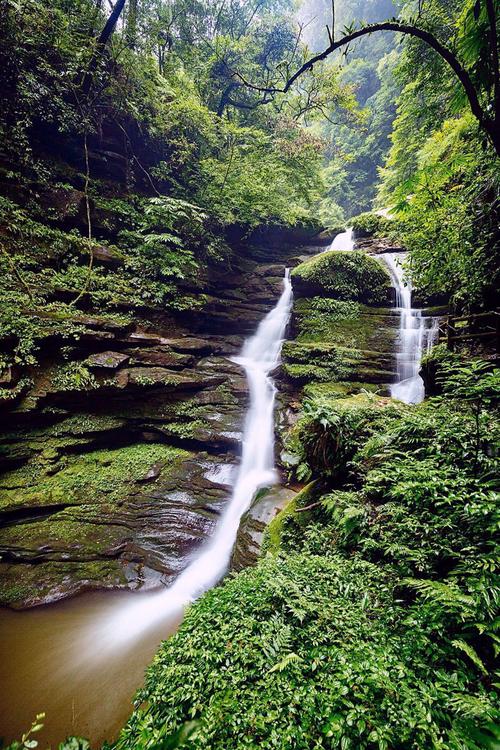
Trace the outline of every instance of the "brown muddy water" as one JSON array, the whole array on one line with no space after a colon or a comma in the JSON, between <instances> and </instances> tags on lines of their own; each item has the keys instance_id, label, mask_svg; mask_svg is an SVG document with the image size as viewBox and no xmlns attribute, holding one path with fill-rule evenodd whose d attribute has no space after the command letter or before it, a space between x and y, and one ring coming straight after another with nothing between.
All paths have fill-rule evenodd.
<instances>
[{"instance_id":1,"label":"brown muddy water","mask_svg":"<svg viewBox=\"0 0 500 750\"><path fill-rule=\"evenodd\" d=\"M92 592L58 603L20 612L0 608L0 736L7 742L17 739L29 728L37 713L45 712L44 729L36 735L40 750L55 748L68 734L89 738L94 749L106 740L113 741L131 712L133 695L143 682L144 673L160 643L176 630L182 618L181 612L158 621L149 629L144 630L138 638L116 644L108 637L103 637L103 625L121 608L143 597L151 597L152 593L110 592Z\"/></svg>"}]
</instances>

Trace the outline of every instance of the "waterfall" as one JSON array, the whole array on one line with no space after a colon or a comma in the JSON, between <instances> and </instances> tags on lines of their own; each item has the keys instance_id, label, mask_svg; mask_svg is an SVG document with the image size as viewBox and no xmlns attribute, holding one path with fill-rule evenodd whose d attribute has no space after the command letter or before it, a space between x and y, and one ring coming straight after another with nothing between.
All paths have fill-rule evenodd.
<instances>
[{"instance_id":1,"label":"waterfall","mask_svg":"<svg viewBox=\"0 0 500 750\"><path fill-rule=\"evenodd\" d=\"M345 231L337 235L333 240L329 249L339 251L352 251L354 246L354 241L352 236L353 232L352 226Z\"/></svg>"},{"instance_id":2,"label":"waterfall","mask_svg":"<svg viewBox=\"0 0 500 750\"><path fill-rule=\"evenodd\" d=\"M425 395L424 383L419 375L420 364L423 352L430 350L435 342L438 334L439 319L434 317L424 317L421 310L412 308L412 291L410 283L403 280L404 273L401 262L406 258L406 253L385 253L381 256L385 261L391 274L396 292L396 305L400 312L400 323L396 356L397 366L397 381L390 386L391 396L407 403L418 403L422 401Z\"/></svg>"},{"instance_id":3,"label":"waterfall","mask_svg":"<svg viewBox=\"0 0 500 750\"><path fill-rule=\"evenodd\" d=\"M118 645L137 636L160 621L181 612L184 607L218 582L227 570L242 515L248 510L257 491L274 483L277 479L274 464L274 409L276 389L270 373L279 362L282 343L292 304L292 291L288 268L283 283L283 291L275 307L260 323L255 334L246 340L240 355L232 359L244 368L249 388L249 405L243 431L241 460L230 500L211 538L168 589L138 598L120 610L106 622L104 636L112 644Z\"/></svg>"}]
</instances>

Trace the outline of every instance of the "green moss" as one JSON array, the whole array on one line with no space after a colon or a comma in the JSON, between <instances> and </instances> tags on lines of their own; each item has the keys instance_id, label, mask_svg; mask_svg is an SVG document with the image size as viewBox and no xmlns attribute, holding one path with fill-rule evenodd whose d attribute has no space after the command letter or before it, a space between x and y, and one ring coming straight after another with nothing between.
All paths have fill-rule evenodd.
<instances>
[{"instance_id":1,"label":"green moss","mask_svg":"<svg viewBox=\"0 0 500 750\"><path fill-rule=\"evenodd\" d=\"M139 443L114 449L101 449L77 456L62 456L54 466L54 455L48 462L42 455L37 455L20 468L6 473L2 478L0 486L0 508L11 509L18 507L40 507L59 504L70 505L113 503L123 498L132 488L136 480L141 479L152 465L161 462L165 463L166 471L189 454L181 450L163 444Z\"/></svg>"},{"instance_id":2,"label":"green moss","mask_svg":"<svg viewBox=\"0 0 500 750\"><path fill-rule=\"evenodd\" d=\"M44 429L44 434L52 435L57 437L67 435L85 435L91 433L107 432L107 431L120 428L124 425L125 420L103 414L76 413L53 426ZM29 435L33 436L33 431L30 431Z\"/></svg>"},{"instance_id":3,"label":"green moss","mask_svg":"<svg viewBox=\"0 0 500 750\"><path fill-rule=\"evenodd\" d=\"M201 420L192 420L185 422L171 423L164 426L163 428L167 433L186 439L195 438L198 431L209 426L208 423Z\"/></svg>"},{"instance_id":4,"label":"green moss","mask_svg":"<svg viewBox=\"0 0 500 750\"><path fill-rule=\"evenodd\" d=\"M107 554L110 548L121 542L123 538L123 526L110 523L105 524L93 522L86 522L79 517L72 520L64 517L66 512L62 511L43 521L12 525L2 531L2 544L9 549L10 555L17 549L23 554L44 556L39 551L40 547L46 552L73 556L82 559ZM106 512L106 508L101 508L100 513L95 515L95 521Z\"/></svg>"},{"instance_id":5,"label":"green moss","mask_svg":"<svg viewBox=\"0 0 500 750\"><path fill-rule=\"evenodd\" d=\"M290 341L283 344L282 355L285 373L293 379L304 382L309 380L313 381L338 380L348 378L351 372L351 364L358 358L359 353L354 350L348 350L326 342L302 343L295 341Z\"/></svg>"},{"instance_id":6,"label":"green moss","mask_svg":"<svg viewBox=\"0 0 500 750\"><path fill-rule=\"evenodd\" d=\"M292 517L298 508L305 506L311 501L317 482L313 481L308 484L287 503L271 521L266 528L262 547L263 553L268 552L274 555L279 553L281 546L281 541L283 530L288 518Z\"/></svg>"},{"instance_id":7,"label":"green moss","mask_svg":"<svg viewBox=\"0 0 500 750\"><path fill-rule=\"evenodd\" d=\"M327 341L347 348L385 352L393 352L397 330L397 317L385 314L385 310L375 310L355 302L349 302L318 297L298 299L294 306L294 321L298 331L297 340L303 343L311 343L321 341Z\"/></svg>"},{"instance_id":8,"label":"green moss","mask_svg":"<svg viewBox=\"0 0 500 750\"><path fill-rule=\"evenodd\" d=\"M352 381L345 381L336 383L331 382L325 383L314 383L316 382L307 383L304 388L304 397L320 397L329 399L334 398L343 398L360 392L379 393L380 385L368 383Z\"/></svg>"},{"instance_id":9,"label":"green moss","mask_svg":"<svg viewBox=\"0 0 500 750\"><path fill-rule=\"evenodd\" d=\"M371 305L381 305L390 304L393 292L389 273L377 260L361 252L327 251L297 266L291 273L294 289L299 296L308 296L323 295L340 300L351 300L365 303Z\"/></svg>"},{"instance_id":10,"label":"green moss","mask_svg":"<svg viewBox=\"0 0 500 750\"><path fill-rule=\"evenodd\" d=\"M59 582L71 579L74 583L75 590L82 583L96 588L124 586L127 582L123 569L119 561L106 559L74 562L60 561L40 561L35 565L19 563L12 565L5 563L0 563L0 600L3 604L14 608L27 606L39 599L57 593Z\"/></svg>"}]
</instances>

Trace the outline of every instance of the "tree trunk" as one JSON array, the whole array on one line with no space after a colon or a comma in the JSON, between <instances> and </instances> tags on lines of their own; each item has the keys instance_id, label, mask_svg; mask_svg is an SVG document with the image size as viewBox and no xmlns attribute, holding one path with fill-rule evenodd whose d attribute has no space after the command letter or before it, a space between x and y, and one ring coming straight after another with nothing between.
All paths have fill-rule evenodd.
<instances>
[{"instance_id":1,"label":"tree trunk","mask_svg":"<svg viewBox=\"0 0 500 750\"><path fill-rule=\"evenodd\" d=\"M116 27L117 23L127 0L117 0L95 44L95 48L82 82L82 89L85 96L89 96L88 95L92 86L93 75L97 67L100 58L108 41Z\"/></svg>"},{"instance_id":2,"label":"tree trunk","mask_svg":"<svg viewBox=\"0 0 500 750\"><path fill-rule=\"evenodd\" d=\"M127 0L117 0L117 1L102 31L97 40L97 54L101 53L103 48L107 43L116 26Z\"/></svg>"}]
</instances>

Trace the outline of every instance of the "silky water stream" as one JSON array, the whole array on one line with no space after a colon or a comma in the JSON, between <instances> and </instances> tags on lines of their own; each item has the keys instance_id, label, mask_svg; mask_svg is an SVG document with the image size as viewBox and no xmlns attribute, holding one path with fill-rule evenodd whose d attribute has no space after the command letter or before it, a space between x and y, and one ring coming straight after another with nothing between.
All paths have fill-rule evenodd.
<instances>
[{"instance_id":1,"label":"silky water stream","mask_svg":"<svg viewBox=\"0 0 500 750\"><path fill-rule=\"evenodd\" d=\"M424 384L419 374L420 365L423 354L431 349L437 338L438 334L439 318L430 316L424 316L422 309L412 308L412 290L410 282L405 282L403 264L406 253L385 253L381 256L385 261L391 274L396 292L396 305L399 310L400 321L396 356L397 374L397 379L390 387L390 395L406 403L418 403L422 401L425 395Z\"/></svg>"},{"instance_id":2,"label":"silky water stream","mask_svg":"<svg viewBox=\"0 0 500 750\"><path fill-rule=\"evenodd\" d=\"M352 251L354 247L353 231L352 226L345 231L338 234L333 240L328 250L343 251Z\"/></svg>"},{"instance_id":3,"label":"silky water stream","mask_svg":"<svg viewBox=\"0 0 500 750\"><path fill-rule=\"evenodd\" d=\"M249 391L249 405L244 424L241 459L230 499L212 537L190 562L171 587L151 593L109 592L90 593L56 604L22 612L3 611L0 615L0 658L1 716L0 733L7 741L19 737L30 725L36 713L44 711L46 715L44 730L37 736L41 748L56 747L58 742L70 734L88 737L95 748L106 739L111 741L131 711L131 698L141 683L144 671L161 640L173 633L182 619L184 608L221 579L227 570L241 518L259 489L277 481L274 466L274 409L276 392L271 373L278 363L292 301L292 289L288 271L286 271L281 295L276 305L260 324L255 334L246 341L240 355L234 359L245 370Z\"/></svg>"}]
</instances>

